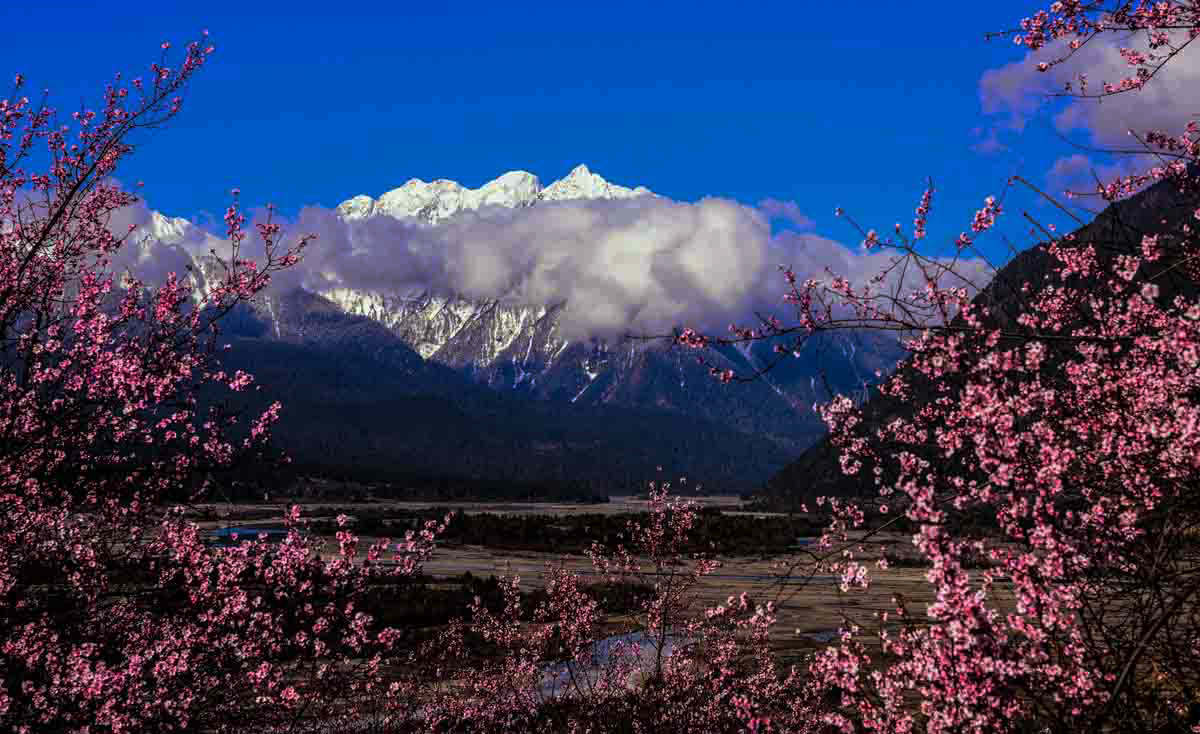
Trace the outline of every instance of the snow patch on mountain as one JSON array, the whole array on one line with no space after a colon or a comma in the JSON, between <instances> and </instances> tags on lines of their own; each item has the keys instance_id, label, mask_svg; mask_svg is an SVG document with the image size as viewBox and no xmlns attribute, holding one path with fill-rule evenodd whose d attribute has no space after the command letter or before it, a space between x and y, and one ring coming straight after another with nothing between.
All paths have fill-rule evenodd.
<instances>
[{"instance_id":1,"label":"snow patch on mountain","mask_svg":"<svg viewBox=\"0 0 1200 734\"><path fill-rule=\"evenodd\" d=\"M426 290L397 293L368 292L345 288L336 288L320 293L348 314L366 316L390 328L425 359L431 357L491 304L485 302L477 302L432 293Z\"/></svg>"}]
</instances>

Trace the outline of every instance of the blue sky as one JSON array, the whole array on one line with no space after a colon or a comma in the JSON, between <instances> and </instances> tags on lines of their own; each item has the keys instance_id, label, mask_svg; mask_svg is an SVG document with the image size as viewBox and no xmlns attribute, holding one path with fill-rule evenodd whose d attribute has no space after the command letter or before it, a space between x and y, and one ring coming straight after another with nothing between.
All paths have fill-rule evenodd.
<instances>
[{"instance_id":1,"label":"blue sky","mask_svg":"<svg viewBox=\"0 0 1200 734\"><path fill-rule=\"evenodd\" d=\"M118 177L145 181L148 204L167 214L192 218L222 211L230 187L239 186L248 205L274 202L288 215L311 203L331 207L355 194L377 195L412 178L452 178L472 188L511 168L529 170L548 183L582 162L615 183L644 186L672 198L691 201L710 194L752 204L768 197L795 201L821 235L852 244L859 238L832 210L842 205L864 223L886 229L897 220L909 225L926 176L933 176L939 189L930 226L930 244L948 242L967 225L984 198L1017 171L1043 184L1054 160L1072 153L1045 117L1030 120L1020 132L981 110L980 79L986 71L1020 60L1023 52L1008 42L982 40L986 31L1012 27L1040 4L1018 0L999 3L706 3L412 3L126 2L121 4L15 0L0 6L0 23L12 30L0 50L0 71L24 73L64 108L86 98L115 70L139 71L155 58L162 39L181 43L207 28L218 51L190 90L182 116L143 144ZM1054 222L1053 212L1020 196L1001 226L1017 244L1028 245L1019 204ZM999 124L1006 150L986 152L971 149ZM997 258L1004 246L995 240L987 248Z\"/></svg>"}]
</instances>

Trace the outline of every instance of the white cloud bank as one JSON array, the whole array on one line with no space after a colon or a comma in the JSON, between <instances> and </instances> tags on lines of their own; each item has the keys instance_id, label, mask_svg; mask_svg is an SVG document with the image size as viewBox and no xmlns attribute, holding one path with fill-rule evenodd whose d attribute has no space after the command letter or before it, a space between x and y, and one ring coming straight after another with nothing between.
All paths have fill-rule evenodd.
<instances>
[{"instance_id":1,"label":"white cloud bank","mask_svg":"<svg viewBox=\"0 0 1200 734\"><path fill-rule=\"evenodd\" d=\"M411 217L376 216L348 221L329 208L306 207L284 228L288 241L303 232L318 235L299 264L275 277L273 287L325 292L337 288L396 294L430 291L529 304L569 304L561 324L569 337L611 337L626 333L662 334L677 326L690 326L721 334L730 323L753 325L755 312L775 314L786 322L790 313L781 299L787 288L778 268L787 264L802 278L826 279L826 268L861 285L886 266L893 254L861 252L815 234L786 231L773 235L764 211L729 200L711 197L689 204L654 195L627 199L554 201L518 208L490 206L464 211L433 225ZM188 254L202 255L215 245L220 253L228 245L202 230L160 217L139 204L123 214L114 230L131 222L150 231L169 232L162 240L130 248L121 262L152 283L170 269L181 271ZM978 275L980 264L966 261L963 270ZM788 206L788 217L801 222L799 208ZM910 268L908 289L921 286Z\"/></svg>"}]
</instances>

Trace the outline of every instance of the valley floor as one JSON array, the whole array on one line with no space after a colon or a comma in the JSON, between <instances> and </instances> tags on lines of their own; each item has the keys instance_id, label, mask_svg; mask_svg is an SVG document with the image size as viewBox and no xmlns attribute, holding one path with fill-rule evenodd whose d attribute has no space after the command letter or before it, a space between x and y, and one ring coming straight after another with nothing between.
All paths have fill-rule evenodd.
<instances>
[{"instance_id":1,"label":"valley floor","mask_svg":"<svg viewBox=\"0 0 1200 734\"><path fill-rule=\"evenodd\" d=\"M924 568L902 567L877 568L878 548L911 549L911 536L899 533L885 533L874 537L876 553L858 557L872 569L869 588L840 591L840 578L827 575L806 576L803 570L787 575L786 569L807 559L802 546L793 554L743 556L719 555L722 566L703 581L696 603L708 607L720 605L729 597L745 593L754 600L776 602L778 621L772 631L772 644L785 659L796 657L829 641L849 619L861 626L857 636L869 646L877 634L879 614L896 611L895 598L904 598L911 614L922 614L931 598ZM504 549L472 544L441 544L423 569L434 580L458 577L467 572L477 577L518 575L523 592L541 588L548 568L559 563L585 577L597 575L586 555ZM564 517L575 514L621 514L646 512L646 501L635 497L615 497L607 504L523 503L484 502L428 503L418 502L316 503L303 507L303 516L327 522L341 513L357 517L445 507L466 514L538 515ZM232 526L267 527L280 522L285 505L263 504L212 505L200 509L203 515L219 517L200 522L206 530ZM704 507L718 509L723 513L777 519L785 515L740 511L741 501L731 496L697 497ZM362 533L360 547L364 550L376 537ZM610 620L615 626L625 620L616 615ZM332 554L334 547L331 537L326 549Z\"/></svg>"}]
</instances>

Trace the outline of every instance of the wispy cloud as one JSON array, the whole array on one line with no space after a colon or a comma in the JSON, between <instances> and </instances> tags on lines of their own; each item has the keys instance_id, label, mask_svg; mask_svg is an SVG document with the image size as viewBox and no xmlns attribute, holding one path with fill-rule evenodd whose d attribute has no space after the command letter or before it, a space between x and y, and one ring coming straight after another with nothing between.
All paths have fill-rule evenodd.
<instances>
[{"instance_id":1,"label":"wispy cloud","mask_svg":"<svg viewBox=\"0 0 1200 734\"><path fill-rule=\"evenodd\" d=\"M1129 133L1130 129L1139 135L1151 129L1176 133L1200 111L1195 104L1194 90L1200 81L1200 52L1193 46L1184 50L1140 90L1106 97L1102 100L1055 97L1070 81L1078 91L1078 73L1087 74L1089 92L1099 92L1105 82L1114 83L1134 73L1117 51L1122 45L1145 50L1145 38L1103 34L1081 48L1065 63L1053 66L1046 72L1037 72L1036 63L1061 57L1066 49L1063 41L1056 42L1017 61L984 73L978 84L983 112L997 118L984 139L1000 141L1005 135L1021 131L1035 115L1049 110L1054 128L1065 136L1082 134L1089 146L1102 150L1140 150L1140 145ZM1068 173L1084 170L1083 155L1073 155L1056 161L1048 177L1061 181ZM1094 179L1086 188L1094 189Z\"/></svg>"},{"instance_id":2,"label":"wispy cloud","mask_svg":"<svg viewBox=\"0 0 1200 734\"><path fill-rule=\"evenodd\" d=\"M814 223L808 216L804 214L800 206L793 200L781 200L773 198L765 198L758 203L757 208L772 219L783 219L791 223L797 228L806 229L813 227Z\"/></svg>"}]
</instances>

